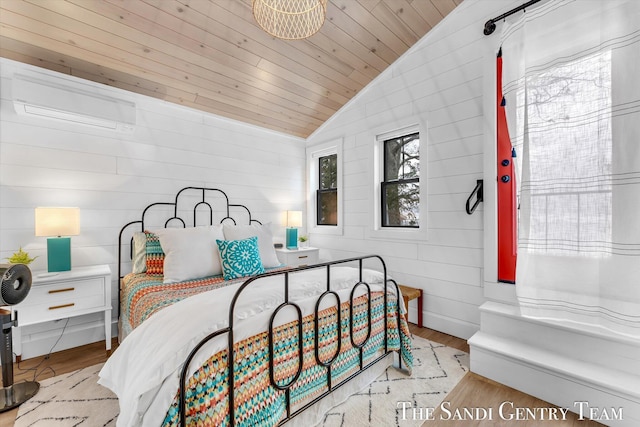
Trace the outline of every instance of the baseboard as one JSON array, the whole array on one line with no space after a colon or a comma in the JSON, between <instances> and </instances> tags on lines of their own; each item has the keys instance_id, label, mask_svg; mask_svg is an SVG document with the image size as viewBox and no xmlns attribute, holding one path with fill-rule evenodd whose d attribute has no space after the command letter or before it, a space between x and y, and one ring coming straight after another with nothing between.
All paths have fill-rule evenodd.
<instances>
[{"instance_id":1,"label":"baseboard","mask_svg":"<svg viewBox=\"0 0 640 427\"><path fill-rule=\"evenodd\" d=\"M96 342L105 340L103 322L98 321L74 325L68 325L63 334L61 329L56 329L33 333L23 335L22 340L22 354L21 359L24 360L35 357L45 355L51 352L56 352ZM111 337L117 336L117 324L112 321L111 333Z\"/></svg>"},{"instance_id":2,"label":"baseboard","mask_svg":"<svg viewBox=\"0 0 640 427\"><path fill-rule=\"evenodd\" d=\"M477 332L479 328L479 325L437 314L427 312L423 312L423 326L434 330L467 340ZM409 319L416 319L417 314L415 309L409 309Z\"/></svg>"}]
</instances>

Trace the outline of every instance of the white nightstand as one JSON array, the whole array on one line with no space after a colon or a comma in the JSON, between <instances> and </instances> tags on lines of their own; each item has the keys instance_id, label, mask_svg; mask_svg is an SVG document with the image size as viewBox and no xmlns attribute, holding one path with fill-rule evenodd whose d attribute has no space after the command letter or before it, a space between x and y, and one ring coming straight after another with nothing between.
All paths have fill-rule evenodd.
<instances>
[{"instance_id":1,"label":"white nightstand","mask_svg":"<svg viewBox=\"0 0 640 427\"><path fill-rule=\"evenodd\" d=\"M277 256L280 262L288 266L292 266L293 267L311 265L319 262L319 248L308 247L306 248L301 248L292 250L284 248L280 248L276 249Z\"/></svg>"},{"instance_id":2,"label":"white nightstand","mask_svg":"<svg viewBox=\"0 0 640 427\"><path fill-rule=\"evenodd\" d=\"M22 354L21 327L61 319L98 312L104 312L106 349L109 353L111 349L111 272L108 265L95 265L97 266L77 267L65 272L53 273L38 271L32 272L32 287L27 297L23 302L12 307L13 312L17 312L18 324L13 333L14 352L20 360Z\"/></svg>"}]
</instances>

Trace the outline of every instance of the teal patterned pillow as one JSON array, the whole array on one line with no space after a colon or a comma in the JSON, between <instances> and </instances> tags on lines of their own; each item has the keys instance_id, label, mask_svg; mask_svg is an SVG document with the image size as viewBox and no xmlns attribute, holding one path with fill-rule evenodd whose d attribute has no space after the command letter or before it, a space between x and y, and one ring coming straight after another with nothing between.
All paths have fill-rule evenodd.
<instances>
[{"instance_id":1,"label":"teal patterned pillow","mask_svg":"<svg viewBox=\"0 0 640 427\"><path fill-rule=\"evenodd\" d=\"M224 279L228 280L241 277L263 273L265 272L259 252L257 235L249 238L241 240L216 240L219 249Z\"/></svg>"}]
</instances>

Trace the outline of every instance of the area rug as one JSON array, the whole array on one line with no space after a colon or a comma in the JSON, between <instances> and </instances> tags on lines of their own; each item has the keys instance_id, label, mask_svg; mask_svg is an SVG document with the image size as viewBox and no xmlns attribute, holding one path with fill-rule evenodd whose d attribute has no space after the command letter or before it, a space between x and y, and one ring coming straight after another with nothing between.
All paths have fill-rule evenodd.
<instances>
[{"instance_id":1,"label":"area rug","mask_svg":"<svg viewBox=\"0 0 640 427\"><path fill-rule=\"evenodd\" d=\"M422 426L422 421L413 419L413 408L435 408L468 371L469 362L467 353L414 336L412 343L414 358L414 367L411 377L393 368L387 369L383 375L359 393L352 396L345 402L329 411L319 425L325 427ZM21 406L14 427L115 427L118 411L117 398L107 389L97 384L98 373L103 365L99 364L42 381L40 390L36 396Z\"/></svg>"}]
</instances>

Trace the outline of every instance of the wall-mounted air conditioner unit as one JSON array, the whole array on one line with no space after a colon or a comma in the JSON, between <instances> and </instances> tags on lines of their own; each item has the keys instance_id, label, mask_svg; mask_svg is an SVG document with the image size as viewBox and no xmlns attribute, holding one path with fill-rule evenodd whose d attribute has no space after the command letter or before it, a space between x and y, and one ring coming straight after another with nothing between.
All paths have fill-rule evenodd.
<instances>
[{"instance_id":1,"label":"wall-mounted air conditioner unit","mask_svg":"<svg viewBox=\"0 0 640 427\"><path fill-rule=\"evenodd\" d=\"M74 85L72 81L66 81L62 79L51 78L51 81L25 75L15 74L12 85L14 107L17 113L38 116L120 131L131 132L135 129L136 119L136 105L132 102L103 95L95 91L90 91L91 87L82 84Z\"/></svg>"}]
</instances>

